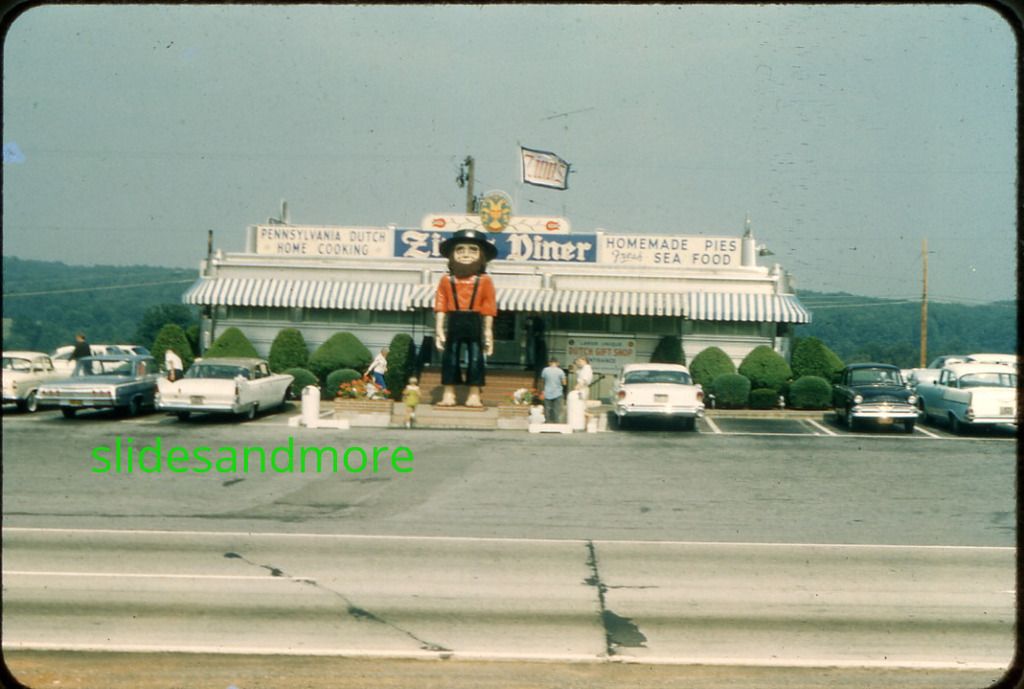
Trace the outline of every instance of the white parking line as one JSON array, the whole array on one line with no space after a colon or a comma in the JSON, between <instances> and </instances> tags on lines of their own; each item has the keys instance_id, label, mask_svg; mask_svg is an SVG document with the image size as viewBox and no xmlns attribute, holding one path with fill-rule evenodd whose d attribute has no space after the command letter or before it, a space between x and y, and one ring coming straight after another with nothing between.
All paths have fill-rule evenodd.
<instances>
[{"instance_id":1,"label":"white parking line","mask_svg":"<svg viewBox=\"0 0 1024 689\"><path fill-rule=\"evenodd\" d=\"M315 582L316 578L303 576L292 576L222 575L167 573L138 573L116 572L87 572L65 571L37 571L3 570L2 575L7 576L60 577L90 577L101 578L105 577L114 578L177 579L230 580L285 581Z\"/></svg>"},{"instance_id":2,"label":"white parking line","mask_svg":"<svg viewBox=\"0 0 1024 689\"><path fill-rule=\"evenodd\" d=\"M938 439L943 437L935 433L929 431L923 428L919 424L915 426L915 430L916 430L932 438Z\"/></svg>"},{"instance_id":3,"label":"white parking line","mask_svg":"<svg viewBox=\"0 0 1024 689\"><path fill-rule=\"evenodd\" d=\"M826 427L817 422L812 419L803 419L815 428L830 436L835 436L839 434L837 434Z\"/></svg>"},{"instance_id":4,"label":"white parking line","mask_svg":"<svg viewBox=\"0 0 1024 689\"><path fill-rule=\"evenodd\" d=\"M709 417L705 416L704 419L714 433L718 434L722 434L721 430L715 422Z\"/></svg>"}]
</instances>

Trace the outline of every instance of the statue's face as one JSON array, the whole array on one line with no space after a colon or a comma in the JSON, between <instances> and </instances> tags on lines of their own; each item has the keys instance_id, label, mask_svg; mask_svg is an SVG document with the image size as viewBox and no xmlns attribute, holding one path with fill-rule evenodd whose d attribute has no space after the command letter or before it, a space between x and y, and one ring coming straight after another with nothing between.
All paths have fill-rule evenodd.
<instances>
[{"instance_id":1,"label":"statue's face","mask_svg":"<svg viewBox=\"0 0 1024 689\"><path fill-rule=\"evenodd\" d=\"M464 265L469 265L481 260L481 250L480 246L474 243L462 243L456 245L452 253L452 259L457 263Z\"/></svg>"}]
</instances>

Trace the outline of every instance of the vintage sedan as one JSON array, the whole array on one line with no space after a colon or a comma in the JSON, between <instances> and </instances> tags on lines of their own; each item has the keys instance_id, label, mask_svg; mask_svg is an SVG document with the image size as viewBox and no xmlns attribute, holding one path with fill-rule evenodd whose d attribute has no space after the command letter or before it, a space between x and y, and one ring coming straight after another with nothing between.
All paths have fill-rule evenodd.
<instances>
[{"instance_id":1,"label":"vintage sedan","mask_svg":"<svg viewBox=\"0 0 1024 689\"><path fill-rule=\"evenodd\" d=\"M939 356L932 360L926 368L912 368L907 370L904 374L904 379L909 383L911 387L915 387L921 383L930 383L935 381L938 377L940 370L945 366L966 361L968 355L953 354Z\"/></svg>"},{"instance_id":2,"label":"vintage sedan","mask_svg":"<svg viewBox=\"0 0 1024 689\"><path fill-rule=\"evenodd\" d=\"M860 363L848 365L843 371L839 383L834 386L833 403L837 420L843 421L850 430L854 430L861 422L871 421L881 425L901 423L905 432L912 433L918 416L916 404L917 396L903 379L899 368L893 365L880 363Z\"/></svg>"},{"instance_id":3,"label":"vintage sedan","mask_svg":"<svg viewBox=\"0 0 1024 689\"><path fill-rule=\"evenodd\" d=\"M294 379L292 375L271 373L266 360L255 358L212 358L197 361L188 369L183 378L173 382L166 379L159 380L158 409L174 413L182 420L187 420L192 413L203 412L241 415L248 419L254 418L257 412L281 406L285 403L289 387Z\"/></svg>"},{"instance_id":4,"label":"vintage sedan","mask_svg":"<svg viewBox=\"0 0 1024 689\"><path fill-rule=\"evenodd\" d=\"M62 376L55 369L49 356L45 353L26 351L5 351L2 355L2 377L3 403L15 403L19 411L32 413L38 409L38 390L40 385Z\"/></svg>"},{"instance_id":5,"label":"vintage sedan","mask_svg":"<svg viewBox=\"0 0 1024 689\"><path fill-rule=\"evenodd\" d=\"M131 416L139 414L144 407L153 407L158 375L156 363L151 356L138 356L127 354L111 354L80 358L71 377L54 381L41 386L38 393L39 403L44 406L58 406L65 418L72 418L79 409L98 409L111 408Z\"/></svg>"},{"instance_id":6,"label":"vintage sedan","mask_svg":"<svg viewBox=\"0 0 1024 689\"><path fill-rule=\"evenodd\" d=\"M1017 408L1016 394L1017 376L1015 367L999 364L963 363L944 367L934 383L920 384L917 389L919 410L926 420L937 420L948 423L954 433L959 433L968 428L1001 424L1015 424Z\"/></svg>"},{"instance_id":7,"label":"vintage sedan","mask_svg":"<svg viewBox=\"0 0 1024 689\"><path fill-rule=\"evenodd\" d=\"M705 408L702 387L693 383L690 373L685 366L673 364L639 363L626 365L617 378L612 389L613 423L624 428L629 420L639 418L660 418L677 419L684 430L695 430L696 420L704 415Z\"/></svg>"}]
</instances>

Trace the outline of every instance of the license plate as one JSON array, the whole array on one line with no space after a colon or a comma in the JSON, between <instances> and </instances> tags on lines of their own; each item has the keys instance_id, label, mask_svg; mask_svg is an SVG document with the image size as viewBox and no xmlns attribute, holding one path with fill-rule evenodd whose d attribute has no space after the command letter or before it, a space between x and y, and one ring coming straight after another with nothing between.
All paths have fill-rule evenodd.
<instances>
[{"instance_id":1,"label":"license plate","mask_svg":"<svg viewBox=\"0 0 1024 689\"><path fill-rule=\"evenodd\" d=\"M881 425L886 425L894 423L892 418L883 416L884 417L879 417L878 422Z\"/></svg>"},{"instance_id":2,"label":"license plate","mask_svg":"<svg viewBox=\"0 0 1024 689\"><path fill-rule=\"evenodd\" d=\"M204 399L202 396L191 396L190 399L190 403L193 404L202 404Z\"/></svg>"},{"instance_id":3,"label":"license plate","mask_svg":"<svg viewBox=\"0 0 1024 689\"><path fill-rule=\"evenodd\" d=\"M1012 416L1014 413L1013 407L1000 407L1000 416Z\"/></svg>"},{"instance_id":4,"label":"license plate","mask_svg":"<svg viewBox=\"0 0 1024 689\"><path fill-rule=\"evenodd\" d=\"M667 403L669 395L665 394L654 394L654 401L657 403Z\"/></svg>"},{"instance_id":5,"label":"license plate","mask_svg":"<svg viewBox=\"0 0 1024 689\"><path fill-rule=\"evenodd\" d=\"M70 406L83 406L83 402L80 400L72 400L68 402Z\"/></svg>"}]
</instances>

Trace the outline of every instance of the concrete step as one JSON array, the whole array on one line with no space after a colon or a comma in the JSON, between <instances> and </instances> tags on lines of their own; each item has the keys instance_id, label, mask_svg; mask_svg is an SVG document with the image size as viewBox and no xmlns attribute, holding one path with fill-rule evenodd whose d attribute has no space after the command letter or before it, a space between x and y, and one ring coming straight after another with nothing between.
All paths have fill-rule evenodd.
<instances>
[{"instance_id":1,"label":"concrete step","mask_svg":"<svg viewBox=\"0 0 1024 689\"><path fill-rule=\"evenodd\" d=\"M480 409L468 409L464 407L442 408L427 404L421 404L417 407L416 416L416 427L425 428L462 429L496 429L498 425L498 410L493 406ZM394 426L403 426L406 420L406 411L403 405L395 405L390 422Z\"/></svg>"}]
</instances>

